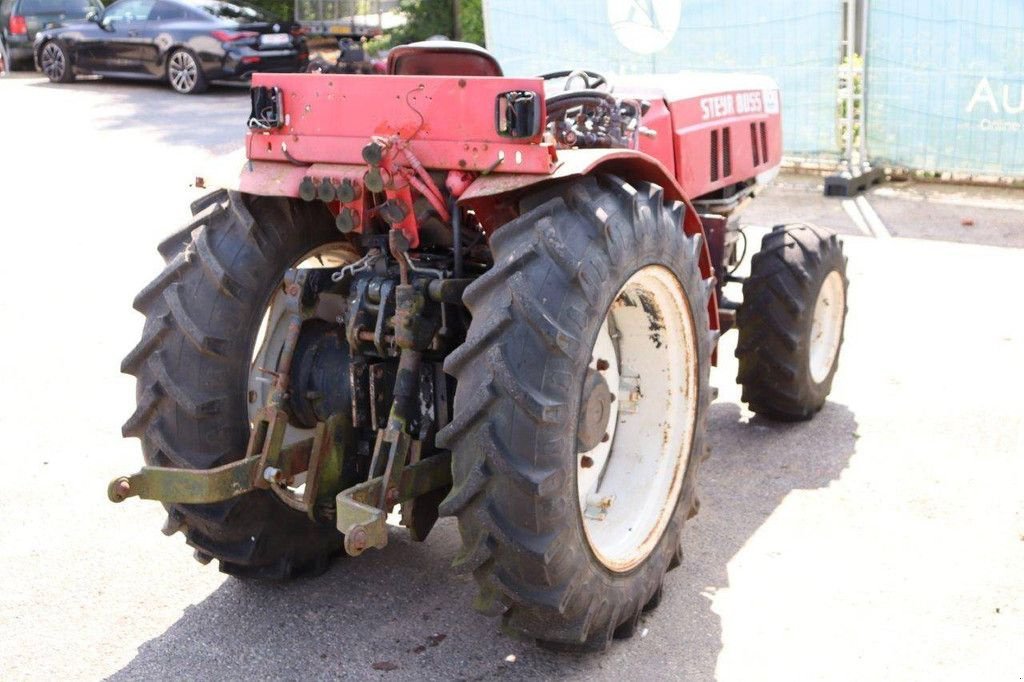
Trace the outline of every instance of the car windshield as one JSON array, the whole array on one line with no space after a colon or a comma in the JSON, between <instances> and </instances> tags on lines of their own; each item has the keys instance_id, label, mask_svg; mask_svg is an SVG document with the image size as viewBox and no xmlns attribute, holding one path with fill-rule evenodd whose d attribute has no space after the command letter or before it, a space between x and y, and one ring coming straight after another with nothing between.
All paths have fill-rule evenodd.
<instances>
[{"instance_id":1,"label":"car windshield","mask_svg":"<svg viewBox=\"0 0 1024 682\"><path fill-rule=\"evenodd\" d=\"M239 23L262 22L273 21L273 17L261 10L251 6L215 0L200 0L191 4L196 8L218 19L232 21Z\"/></svg>"},{"instance_id":2,"label":"car windshield","mask_svg":"<svg viewBox=\"0 0 1024 682\"><path fill-rule=\"evenodd\" d=\"M19 14L26 15L62 14L68 17L85 17L88 11L98 6L87 0L23 0L19 8Z\"/></svg>"}]
</instances>

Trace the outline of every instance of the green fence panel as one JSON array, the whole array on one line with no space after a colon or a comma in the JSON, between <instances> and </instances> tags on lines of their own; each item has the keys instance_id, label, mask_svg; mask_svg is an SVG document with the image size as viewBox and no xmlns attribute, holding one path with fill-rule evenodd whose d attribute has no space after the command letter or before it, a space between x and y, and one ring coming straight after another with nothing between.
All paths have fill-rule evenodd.
<instances>
[{"instance_id":1,"label":"green fence panel","mask_svg":"<svg viewBox=\"0 0 1024 682\"><path fill-rule=\"evenodd\" d=\"M842 26L842 4L840 0L774 0L770 3L738 0L491 0L483 3L488 47L510 75L528 75L568 68L583 68L610 73L674 73L683 70L738 71L770 75L779 82L782 94L785 150L788 156L835 158L838 152L835 127L837 72Z\"/></svg>"},{"instance_id":2,"label":"green fence panel","mask_svg":"<svg viewBox=\"0 0 1024 682\"><path fill-rule=\"evenodd\" d=\"M918 170L966 174L1024 177L1024 3L1019 0L951 0L944 2L917 0L870 0L867 60L868 151L876 161Z\"/></svg>"}]
</instances>

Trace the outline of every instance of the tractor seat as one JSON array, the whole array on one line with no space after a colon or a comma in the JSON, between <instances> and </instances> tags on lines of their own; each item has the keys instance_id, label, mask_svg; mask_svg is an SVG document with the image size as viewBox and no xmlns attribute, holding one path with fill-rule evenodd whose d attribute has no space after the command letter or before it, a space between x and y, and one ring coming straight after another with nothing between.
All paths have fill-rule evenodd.
<instances>
[{"instance_id":1,"label":"tractor seat","mask_svg":"<svg viewBox=\"0 0 1024 682\"><path fill-rule=\"evenodd\" d=\"M503 72L496 59L486 50L472 43L443 40L429 40L395 47L388 53L387 73L391 75L503 77Z\"/></svg>"}]
</instances>

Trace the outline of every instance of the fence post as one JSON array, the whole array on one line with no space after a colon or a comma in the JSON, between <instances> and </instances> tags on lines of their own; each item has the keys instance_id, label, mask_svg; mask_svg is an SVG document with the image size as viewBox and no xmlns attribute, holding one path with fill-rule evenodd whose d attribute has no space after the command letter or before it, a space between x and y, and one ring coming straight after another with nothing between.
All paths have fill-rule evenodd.
<instances>
[{"instance_id":1,"label":"fence post","mask_svg":"<svg viewBox=\"0 0 1024 682\"><path fill-rule=\"evenodd\" d=\"M861 174L871 172L872 168L870 163L867 142L869 113L868 108L869 87L868 82L868 62L869 56L868 43L870 0L861 0L862 9L861 14L860 36L862 73L861 77L860 114L860 134L859 157Z\"/></svg>"},{"instance_id":2,"label":"fence post","mask_svg":"<svg viewBox=\"0 0 1024 682\"><path fill-rule=\"evenodd\" d=\"M845 105L843 150L836 173L825 178L823 193L827 196L851 196L865 190L871 185L881 181L884 177L879 169L873 169L869 162L866 140L867 72L866 68L869 0L845 0L846 4L844 38L842 42L842 62L838 74L846 81L842 99ZM861 68L854 67L858 37L861 44ZM856 163L854 162L855 140L855 128L858 124L860 132ZM856 91L856 82L859 71L861 86L860 95ZM859 1L862 9L860 23L857 19L857 5ZM837 128L841 129L842 124L837 117Z\"/></svg>"},{"instance_id":3,"label":"fence post","mask_svg":"<svg viewBox=\"0 0 1024 682\"><path fill-rule=\"evenodd\" d=\"M856 71L854 65L854 58L856 54L855 44L856 26L856 5L855 0L846 0L846 12L844 38L843 72L845 79L846 126L844 138L844 147L843 156L840 161L841 168L845 163L845 170L852 175L854 171L853 154L853 147L855 111Z\"/></svg>"}]
</instances>

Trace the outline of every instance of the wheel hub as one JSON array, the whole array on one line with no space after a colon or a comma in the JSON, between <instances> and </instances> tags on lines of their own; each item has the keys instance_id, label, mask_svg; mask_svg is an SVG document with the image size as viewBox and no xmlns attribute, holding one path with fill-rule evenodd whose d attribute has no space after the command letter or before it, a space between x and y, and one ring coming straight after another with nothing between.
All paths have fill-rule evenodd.
<instances>
[{"instance_id":1,"label":"wheel hub","mask_svg":"<svg viewBox=\"0 0 1024 682\"><path fill-rule=\"evenodd\" d=\"M580 514L588 544L595 557L611 571L626 572L641 564L656 547L675 511L688 463L696 424L699 358L696 330L686 294L675 275L665 267L651 265L631 275L610 306L592 347L592 360L583 383L577 430L578 464L576 479Z\"/></svg>"},{"instance_id":2,"label":"wheel hub","mask_svg":"<svg viewBox=\"0 0 1024 682\"><path fill-rule=\"evenodd\" d=\"M304 320L290 363L289 382L292 389L284 407L290 416L285 445L313 436L311 427L325 415L333 414L351 404L350 391L347 385L348 350L343 341L330 339L338 328L320 319ZM268 404L285 344L290 321L282 289L278 288L271 297L255 341L248 380L247 402L250 424L254 423L262 408ZM310 251L295 263L292 272L321 267L332 267L350 262L351 257L339 244L327 244ZM332 374L332 370L342 370Z\"/></svg>"},{"instance_id":3,"label":"wheel hub","mask_svg":"<svg viewBox=\"0 0 1024 682\"><path fill-rule=\"evenodd\" d=\"M835 363L842 337L842 331L845 314L845 294L842 276L838 271L832 271L823 281L814 307L813 314L808 359L811 376L814 382L821 383L828 377Z\"/></svg>"},{"instance_id":4,"label":"wheel hub","mask_svg":"<svg viewBox=\"0 0 1024 682\"><path fill-rule=\"evenodd\" d=\"M63 75L65 67L63 52L55 45L51 43L45 47L42 56L41 62L42 69L47 76L55 80L59 80Z\"/></svg>"},{"instance_id":5,"label":"wheel hub","mask_svg":"<svg viewBox=\"0 0 1024 682\"><path fill-rule=\"evenodd\" d=\"M318 421L326 421L332 415L337 413L352 414L351 389L349 381L349 351L340 326L329 324L321 320L310 320L304 324L297 342L291 367L289 386L291 387L285 408L289 415L291 425L303 429L313 429Z\"/></svg>"},{"instance_id":6,"label":"wheel hub","mask_svg":"<svg viewBox=\"0 0 1024 682\"><path fill-rule=\"evenodd\" d=\"M583 399L580 405L577 435L577 451L581 453L587 452L597 447L608 435L607 429L610 416L613 397L606 381L599 371L588 369L587 377L584 387Z\"/></svg>"}]
</instances>

